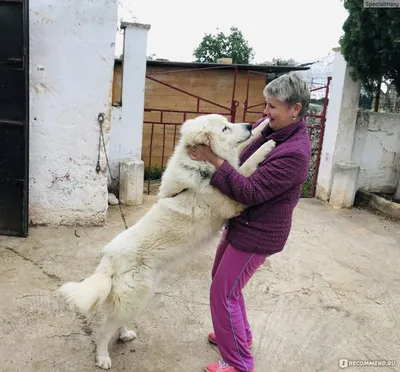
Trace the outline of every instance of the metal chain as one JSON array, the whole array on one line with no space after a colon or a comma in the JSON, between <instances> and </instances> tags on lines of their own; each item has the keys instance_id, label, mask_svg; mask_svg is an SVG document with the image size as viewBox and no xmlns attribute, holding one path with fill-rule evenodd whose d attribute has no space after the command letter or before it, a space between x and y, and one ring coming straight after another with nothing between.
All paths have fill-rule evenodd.
<instances>
[{"instance_id":1,"label":"metal chain","mask_svg":"<svg viewBox=\"0 0 400 372\"><path fill-rule=\"evenodd\" d=\"M98 152L98 156L96 168L96 172L99 173L101 169L100 162L101 145L101 141L103 130L104 117L103 113L99 113L98 116L98 121L100 126L99 135Z\"/></svg>"},{"instance_id":2,"label":"metal chain","mask_svg":"<svg viewBox=\"0 0 400 372\"><path fill-rule=\"evenodd\" d=\"M100 128L99 129L100 134L99 135L98 157L96 168L96 172L99 173L101 169L100 162L101 143L102 145L103 143L103 148L107 165L107 166L112 183L114 183L116 179L113 177L106 149L106 147L103 129L103 124L105 119L103 113L99 113L98 116L98 120ZM118 203L119 208L121 216L122 219L124 223L125 229L129 229L120 203Z\"/></svg>"}]
</instances>

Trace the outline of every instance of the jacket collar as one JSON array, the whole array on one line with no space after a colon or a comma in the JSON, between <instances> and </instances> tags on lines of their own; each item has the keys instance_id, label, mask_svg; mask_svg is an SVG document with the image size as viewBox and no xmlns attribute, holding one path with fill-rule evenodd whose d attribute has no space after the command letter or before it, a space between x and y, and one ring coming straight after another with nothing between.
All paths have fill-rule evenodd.
<instances>
[{"instance_id":1,"label":"jacket collar","mask_svg":"<svg viewBox=\"0 0 400 372\"><path fill-rule=\"evenodd\" d=\"M303 119L298 122L296 122L281 129L276 131L270 128L269 123L262 131L262 136L267 140L273 140L278 142L282 142L286 140L296 132L302 129L306 129L307 125L304 119Z\"/></svg>"}]
</instances>

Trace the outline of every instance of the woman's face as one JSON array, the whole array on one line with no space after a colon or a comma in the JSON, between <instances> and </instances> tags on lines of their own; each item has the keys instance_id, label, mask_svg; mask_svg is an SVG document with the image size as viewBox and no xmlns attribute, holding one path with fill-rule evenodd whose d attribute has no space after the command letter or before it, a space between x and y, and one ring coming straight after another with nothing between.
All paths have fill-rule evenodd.
<instances>
[{"instance_id":1,"label":"woman's face","mask_svg":"<svg viewBox=\"0 0 400 372\"><path fill-rule=\"evenodd\" d=\"M299 120L298 116L301 110L301 104L296 104L291 107L289 107L283 102L271 97L266 97L265 101L266 105L263 114L267 116L270 120L269 124L272 129L276 130L281 129Z\"/></svg>"}]
</instances>

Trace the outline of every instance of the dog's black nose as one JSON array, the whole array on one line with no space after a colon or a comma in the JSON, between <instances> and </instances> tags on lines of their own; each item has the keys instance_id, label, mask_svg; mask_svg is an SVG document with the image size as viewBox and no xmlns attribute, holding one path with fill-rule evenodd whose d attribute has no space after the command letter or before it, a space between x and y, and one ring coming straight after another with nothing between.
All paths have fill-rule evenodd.
<instances>
[{"instance_id":1,"label":"dog's black nose","mask_svg":"<svg viewBox=\"0 0 400 372\"><path fill-rule=\"evenodd\" d=\"M252 124L247 124L246 127L248 131L252 131Z\"/></svg>"}]
</instances>

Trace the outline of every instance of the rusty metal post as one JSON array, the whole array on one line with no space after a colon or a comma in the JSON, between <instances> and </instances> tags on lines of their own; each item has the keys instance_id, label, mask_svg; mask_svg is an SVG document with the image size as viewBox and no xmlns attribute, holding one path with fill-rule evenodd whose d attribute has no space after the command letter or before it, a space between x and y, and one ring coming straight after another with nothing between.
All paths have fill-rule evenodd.
<instances>
[{"instance_id":1,"label":"rusty metal post","mask_svg":"<svg viewBox=\"0 0 400 372\"><path fill-rule=\"evenodd\" d=\"M231 122L234 123L235 123L236 118L236 114L237 102L235 99L236 88L237 80L237 70L238 72L237 66L235 66L234 73L233 88L232 92L231 107Z\"/></svg>"},{"instance_id":2,"label":"rusty metal post","mask_svg":"<svg viewBox=\"0 0 400 372\"><path fill-rule=\"evenodd\" d=\"M246 122L246 117L248 106L249 93L250 77L250 72L248 69L247 73L248 77L247 75L246 95L246 97L244 102L243 117L243 122Z\"/></svg>"},{"instance_id":3,"label":"rusty metal post","mask_svg":"<svg viewBox=\"0 0 400 372\"><path fill-rule=\"evenodd\" d=\"M150 194L150 187L151 169L152 149L153 140L154 130L154 123L152 124L150 142L149 157L148 174L148 188L147 192L149 196Z\"/></svg>"},{"instance_id":4,"label":"rusty metal post","mask_svg":"<svg viewBox=\"0 0 400 372\"><path fill-rule=\"evenodd\" d=\"M329 101L329 92L330 84L332 77L328 77L326 86L325 87L325 96L324 103L321 120L321 124L319 138L317 156L315 168L315 172L313 177L312 190L312 197L315 197L317 181L321 157L322 147L324 135L326 118L327 108Z\"/></svg>"}]
</instances>

